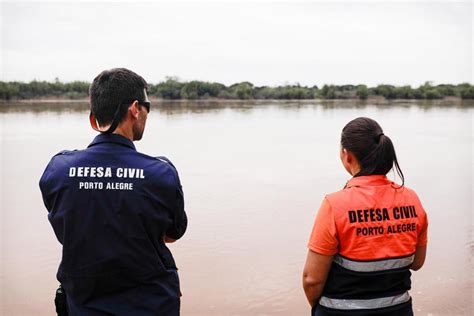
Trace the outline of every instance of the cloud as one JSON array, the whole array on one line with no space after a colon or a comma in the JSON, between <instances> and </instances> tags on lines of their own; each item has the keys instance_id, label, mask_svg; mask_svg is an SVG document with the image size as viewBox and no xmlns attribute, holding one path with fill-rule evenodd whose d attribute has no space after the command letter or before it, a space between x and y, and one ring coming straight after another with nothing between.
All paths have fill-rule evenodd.
<instances>
[{"instance_id":1,"label":"cloud","mask_svg":"<svg viewBox=\"0 0 474 316\"><path fill-rule=\"evenodd\" d=\"M403 1L384 3L369 1L275 3L270 1L220 3L203 1L195 2L170 1L148 2L104 2L77 1L71 2L2 2L2 80L27 80L35 79L90 80L103 69L119 66L127 66L142 74L151 82L157 82L172 74L187 80L199 79L229 83L247 80L259 85L273 85L288 82L298 82L309 85L327 83L367 83L419 84L430 79L438 83L472 81L472 5L466 2L414 3Z\"/></svg>"}]
</instances>

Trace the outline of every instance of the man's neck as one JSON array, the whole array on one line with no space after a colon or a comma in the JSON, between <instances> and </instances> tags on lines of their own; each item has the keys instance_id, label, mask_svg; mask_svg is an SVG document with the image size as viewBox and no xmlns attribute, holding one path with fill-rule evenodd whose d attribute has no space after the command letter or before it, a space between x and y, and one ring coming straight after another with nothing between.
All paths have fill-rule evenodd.
<instances>
[{"instance_id":1,"label":"man's neck","mask_svg":"<svg viewBox=\"0 0 474 316\"><path fill-rule=\"evenodd\" d=\"M133 133L131 129L126 129L121 126L117 127L113 133L113 134L117 134L122 136L128 139L133 142L134 141L133 137Z\"/></svg>"}]
</instances>

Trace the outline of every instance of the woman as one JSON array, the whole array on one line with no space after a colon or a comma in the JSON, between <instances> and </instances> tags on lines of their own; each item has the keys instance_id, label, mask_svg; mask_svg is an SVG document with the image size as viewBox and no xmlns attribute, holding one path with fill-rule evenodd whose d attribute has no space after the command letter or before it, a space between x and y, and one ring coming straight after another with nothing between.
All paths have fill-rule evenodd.
<instances>
[{"instance_id":1,"label":"woman","mask_svg":"<svg viewBox=\"0 0 474 316\"><path fill-rule=\"evenodd\" d=\"M303 286L314 315L413 315L410 295L407 292L411 287L410 270L419 270L425 261L427 238L427 216L415 192L404 186L404 178L398 163L393 145L389 137L385 135L378 123L371 119L362 117L352 120L342 130L340 158L345 168L353 177L341 191L327 195L323 201L317 215L308 246L309 250L303 274ZM394 165L402 181L400 186L386 179L386 174L392 169Z\"/></svg>"}]
</instances>

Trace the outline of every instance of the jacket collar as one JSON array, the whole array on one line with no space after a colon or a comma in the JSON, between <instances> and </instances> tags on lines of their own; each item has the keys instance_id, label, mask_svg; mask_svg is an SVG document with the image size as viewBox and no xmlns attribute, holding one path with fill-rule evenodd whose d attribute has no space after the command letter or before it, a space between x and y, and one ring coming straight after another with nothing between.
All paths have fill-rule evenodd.
<instances>
[{"instance_id":1,"label":"jacket collar","mask_svg":"<svg viewBox=\"0 0 474 316\"><path fill-rule=\"evenodd\" d=\"M362 186L378 186L383 185L394 184L392 181L388 180L386 176L384 175L370 175L368 176L360 176L354 177L350 180L346 184L345 188L357 187Z\"/></svg>"},{"instance_id":2,"label":"jacket collar","mask_svg":"<svg viewBox=\"0 0 474 316\"><path fill-rule=\"evenodd\" d=\"M106 134L102 133L98 135L97 135L91 143L90 143L88 147L91 147L98 144L105 143L112 143L117 144L128 147L134 150L136 150L136 149L132 141L121 135L117 134Z\"/></svg>"}]
</instances>

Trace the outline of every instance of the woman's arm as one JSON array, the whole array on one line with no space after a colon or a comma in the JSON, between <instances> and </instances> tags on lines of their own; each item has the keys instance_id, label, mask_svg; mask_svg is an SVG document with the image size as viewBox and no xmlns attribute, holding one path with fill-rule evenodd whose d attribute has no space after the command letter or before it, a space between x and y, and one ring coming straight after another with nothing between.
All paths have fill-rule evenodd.
<instances>
[{"instance_id":1,"label":"woman's arm","mask_svg":"<svg viewBox=\"0 0 474 316\"><path fill-rule=\"evenodd\" d=\"M420 269L423 265L426 257L426 252L427 248L426 245L424 246L418 246L416 249L415 257L413 262L410 267L410 269L415 271Z\"/></svg>"},{"instance_id":2,"label":"woman's arm","mask_svg":"<svg viewBox=\"0 0 474 316\"><path fill-rule=\"evenodd\" d=\"M333 256L322 255L310 250L309 249L303 273L303 287L307 298L310 305L313 306L316 304L321 295L326 282L327 277L333 260Z\"/></svg>"}]
</instances>

